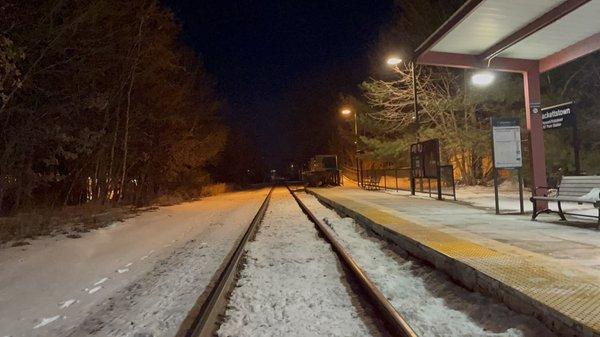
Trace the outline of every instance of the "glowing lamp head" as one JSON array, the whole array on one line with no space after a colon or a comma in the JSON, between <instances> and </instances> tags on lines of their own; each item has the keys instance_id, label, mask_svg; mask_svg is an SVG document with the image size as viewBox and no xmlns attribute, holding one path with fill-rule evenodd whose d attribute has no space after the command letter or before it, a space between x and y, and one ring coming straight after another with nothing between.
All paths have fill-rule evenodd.
<instances>
[{"instance_id":1,"label":"glowing lamp head","mask_svg":"<svg viewBox=\"0 0 600 337\"><path fill-rule=\"evenodd\" d=\"M391 66L396 66L402 63L402 59L397 57L391 56L393 57L389 57L386 61L387 64Z\"/></svg>"},{"instance_id":2,"label":"glowing lamp head","mask_svg":"<svg viewBox=\"0 0 600 337\"><path fill-rule=\"evenodd\" d=\"M474 85L481 86L486 86L492 83L493 82L495 77L493 73L489 71L480 71L472 75L471 81Z\"/></svg>"},{"instance_id":3,"label":"glowing lamp head","mask_svg":"<svg viewBox=\"0 0 600 337\"><path fill-rule=\"evenodd\" d=\"M341 110L341 114L345 116L348 116L352 114L352 111L350 109L346 108Z\"/></svg>"}]
</instances>

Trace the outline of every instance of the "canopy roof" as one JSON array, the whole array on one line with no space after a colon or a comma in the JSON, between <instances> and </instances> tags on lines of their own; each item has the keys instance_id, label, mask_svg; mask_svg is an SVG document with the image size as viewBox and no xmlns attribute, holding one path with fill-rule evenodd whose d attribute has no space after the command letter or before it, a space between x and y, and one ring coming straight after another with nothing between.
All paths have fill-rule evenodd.
<instances>
[{"instance_id":1,"label":"canopy roof","mask_svg":"<svg viewBox=\"0 0 600 337\"><path fill-rule=\"evenodd\" d=\"M487 67L500 70L522 72L534 70L544 72L600 49L600 0L469 0L415 51L418 63L445 66L476 68Z\"/></svg>"}]
</instances>

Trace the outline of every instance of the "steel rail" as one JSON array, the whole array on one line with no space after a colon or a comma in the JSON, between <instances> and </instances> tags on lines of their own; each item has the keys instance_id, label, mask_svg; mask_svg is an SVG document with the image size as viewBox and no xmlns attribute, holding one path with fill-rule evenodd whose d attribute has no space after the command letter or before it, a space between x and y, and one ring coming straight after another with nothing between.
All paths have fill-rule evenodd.
<instances>
[{"instance_id":1,"label":"steel rail","mask_svg":"<svg viewBox=\"0 0 600 337\"><path fill-rule=\"evenodd\" d=\"M233 253L229 259L226 266L219 276L215 285L211 290L207 298L202 304L190 327L182 334L177 335L189 337L212 337L218 328L221 314L227 303L227 297L233 288L236 274L245 251L245 244L252 238L264 216L270 200L273 191L275 187L273 185L262 204Z\"/></svg>"},{"instance_id":2,"label":"steel rail","mask_svg":"<svg viewBox=\"0 0 600 337\"><path fill-rule=\"evenodd\" d=\"M325 225L319 220L315 216L298 197L290 187L286 185L289 191L303 211L330 243L338 255L344 263L352 272L359 282L361 286L370 296L370 300L374 303L376 308L382 315L394 336L411 337L417 337L417 335L406 321L396 310L387 299L384 294L380 291L336 238L336 236L329 227Z\"/></svg>"}]
</instances>

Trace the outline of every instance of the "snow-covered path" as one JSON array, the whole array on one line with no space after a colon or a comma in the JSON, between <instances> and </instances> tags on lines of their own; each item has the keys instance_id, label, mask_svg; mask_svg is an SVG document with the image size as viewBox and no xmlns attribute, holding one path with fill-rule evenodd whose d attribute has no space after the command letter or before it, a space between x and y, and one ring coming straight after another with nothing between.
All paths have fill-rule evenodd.
<instances>
[{"instance_id":1,"label":"snow-covered path","mask_svg":"<svg viewBox=\"0 0 600 337\"><path fill-rule=\"evenodd\" d=\"M357 301L344 280L337 258L326 241L318 237L318 233L314 226L303 213L286 188L278 188L274 192L268 209L254 241L248 244L245 263L229 303L225 319L217 334L222 337L262 336L296 336L300 337L321 336L372 336L361 310L352 303Z\"/></svg>"},{"instance_id":2,"label":"snow-covered path","mask_svg":"<svg viewBox=\"0 0 600 337\"><path fill-rule=\"evenodd\" d=\"M443 274L416 261L403 258L388 248L388 244L367 234L365 230L350 218L341 218L337 213L322 205L314 196L303 193L297 194L318 219L322 219L333 229L346 249L407 321L419 336L425 337L430 336L507 336L552 336L554 335L533 318L515 313L504 305L467 290L456 285Z\"/></svg>"},{"instance_id":3,"label":"snow-covered path","mask_svg":"<svg viewBox=\"0 0 600 337\"><path fill-rule=\"evenodd\" d=\"M179 325L231 248L253 217L269 190L231 193L147 212L119 224L85 234L79 239L57 237L34 240L31 246L0 249L0 336L65 336L69 334L76 336L132 336L137 333L152 333L156 336L173 336Z\"/></svg>"}]
</instances>

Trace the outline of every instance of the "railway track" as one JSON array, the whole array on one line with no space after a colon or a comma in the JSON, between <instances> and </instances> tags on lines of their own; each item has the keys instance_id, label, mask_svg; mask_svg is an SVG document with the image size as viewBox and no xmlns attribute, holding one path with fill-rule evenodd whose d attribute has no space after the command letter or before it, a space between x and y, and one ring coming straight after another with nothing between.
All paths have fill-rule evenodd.
<instances>
[{"instance_id":1,"label":"railway track","mask_svg":"<svg viewBox=\"0 0 600 337\"><path fill-rule=\"evenodd\" d=\"M382 293L369 278L338 240L329 227L322 223L298 197L291 188L286 186L300 207L310 220L315 224L317 228L331 245L336 253L344 264L351 272L367 295L366 300L373 304L382 317L386 322L392 336L412 337L416 337L417 335L403 317L396 311L392 305Z\"/></svg>"},{"instance_id":2,"label":"railway track","mask_svg":"<svg viewBox=\"0 0 600 337\"><path fill-rule=\"evenodd\" d=\"M275 187L272 187L247 229L244 235L228 257L227 263L220 273L207 298L202 303L198 312L193 315L191 323L181 327L177 336L194 337L208 337L214 335L219 326L220 318L224 312L227 302L227 297L231 292L234 285L236 273L240 266L245 250L246 243L253 237L267 209L273 191ZM191 321L187 318L186 321Z\"/></svg>"},{"instance_id":3,"label":"railway track","mask_svg":"<svg viewBox=\"0 0 600 337\"><path fill-rule=\"evenodd\" d=\"M222 317L225 312L228 298L235 284L237 272L243 259L246 244L253 238L266 212L274 187L269 192L239 243L229 255L225 267L221 271L207 297L202 303L199 310L194 313L190 323L181 328L177 336L194 337L207 337L214 336L219 327ZM349 273L348 277L352 278L359 284L361 291L356 294L371 304L375 310L383 320L388 334L392 336L413 337L417 336L410 326L394 308L379 289L375 285L346 250L338 241L331 229L319 220L314 215L298 197L290 186L286 185L286 187L298 205L321 234L323 238L330 243L334 251Z\"/></svg>"}]
</instances>

